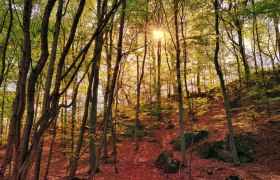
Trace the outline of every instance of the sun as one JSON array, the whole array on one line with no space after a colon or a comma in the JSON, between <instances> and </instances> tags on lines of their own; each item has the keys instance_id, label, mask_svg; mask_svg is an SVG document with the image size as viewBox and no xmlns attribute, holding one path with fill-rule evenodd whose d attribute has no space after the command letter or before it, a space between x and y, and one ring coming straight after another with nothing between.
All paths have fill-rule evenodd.
<instances>
[{"instance_id":1,"label":"sun","mask_svg":"<svg viewBox=\"0 0 280 180\"><path fill-rule=\"evenodd\" d=\"M164 37L164 32L160 30L154 30L153 33L154 38L157 40L162 40Z\"/></svg>"}]
</instances>

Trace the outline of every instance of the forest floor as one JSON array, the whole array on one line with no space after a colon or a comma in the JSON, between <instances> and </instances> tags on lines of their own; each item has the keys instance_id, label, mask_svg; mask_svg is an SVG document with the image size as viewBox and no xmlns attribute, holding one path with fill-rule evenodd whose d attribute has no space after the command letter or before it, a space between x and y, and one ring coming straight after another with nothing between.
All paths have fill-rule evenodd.
<instances>
[{"instance_id":1,"label":"forest floor","mask_svg":"<svg viewBox=\"0 0 280 180\"><path fill-rule=\"evenodd\" d=\"M148 135L142 138L140 142L140 149L135 151L135 143L134 138L128 138L120 137L117 144L118 150L116 167L118 173L115 172L115 165L111 156L107 162L102 162L100 166L101 171L95 175L95 179L118 179L122 180L131 179L141 179L145 180L164 179L216 179L214 180L224 179L233 174L238 174L244 179L271 179L280 180L280 118L279 114L274 114L268 121L268 117L264 115L256 118L250 121L246 120L248 114L244 113L242 109L234 109L233 114L233 120L235 132L239 133L250 132L253 136L256 143L256 162L243 164L239 167L235 167L230 163L219 161L213 158L203 159L199 157L196 150L197 144L187 150L187 168L181 168L177 174L166 174L155 167L155 161L161 152L165 150L169 150L173 152L176 159L181 159L180 152L174 150L170 141L179 135L179 125L178 114L174 113L164 116L164 120ZM208 113L196 116L198 121L192 125L194 130L205 129L210 132L210 137L203 141L217 141L225 138L228 132L225 118L223 118L224 112L223 104L214 100L209 100L210 105ZM55 142L48 179L66 179L66 172L68 168L69 160L62 157L62 148L58 141ZM88 149L80 159L76 177L87 180L89 167L88 165L89 157ZM41 174L42 178L45 172L50 143L46 141L42 157ZM175 126L173 129L166 129L168 120L171 120ZM150 124L149 120L145 120L140 123L146 125ZM0 149L0 156L3 157L4 147ZM186 130L190 130L190 125L188 122ZM29 179L33 179L30 175Z\"/></svg>"}]
</instances>

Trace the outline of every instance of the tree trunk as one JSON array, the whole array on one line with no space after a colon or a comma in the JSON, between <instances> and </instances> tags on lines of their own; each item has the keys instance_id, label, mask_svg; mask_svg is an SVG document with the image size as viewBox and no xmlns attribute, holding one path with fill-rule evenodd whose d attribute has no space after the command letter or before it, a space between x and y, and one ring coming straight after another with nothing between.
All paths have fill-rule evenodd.
<instances>
[{"instance_id":1,"label":"tree trunk","mask_svg":"<svg viewBox=\"0 0 280 180\"><path fill-rule=\"evenodd\" d=\"M10 121L9 130L8 142L6 148L4 158L1 165L0 172L0 179L4 179L4 174L6 169L6 165L10 163L13 151L13 144L17 152L19 148L20 138L20 128L23 115L25 107L26 98L26 84L27 76L29 69L31 61L31 51L30 26L30 21L32 9L32 0L24 0L23 19L23 29L22 27L24 37L23 44L23 50L22 59L19 64L19 70L18 79L16 87L16 93L12 109L13 113ZM16 178L19 169L18 165L15 165L13 177Z\"/></svg>"},{"instance_id":2,"label":"tree trunk","mask_svg":"<svg viewBox=\"0 0 280 180\"><path fill-rule=\"evenodd\" d=\"M50 120L54 118L59 112L59 108L58 106L61 94L59 92L62 78L62 73L64 65L65 59L73 42L78 23L84 8L85 0L81 0L76 14L75 15L67 43L63 50L59 60L57 68L55 84L54 89L52 94L52 98L50 98L50 91L52 82L52 78L54 70L54 63L55 57L52 62L52 56L49 66L47 77L47 81L45 87L45 91L43 103L42 113L34 129L34 133L32 145L30 147L28 155L21 169L20 176L21 179L25 179L30 168L37 153L36 150L39 142L43 135L45 130L51 124ZM53 53L53 48L52 51Z\"/></svg>"},{"instance_id":3,"label":"tree trunk","mask_svg":"<svg viewBox=\"0 0 280 180\"><path fill-rule=\"evenodd\" d=\"M245 76L246 86L247 90L250 90L251 86L250 79L250 68L246 57L244 44L243 44L242 27L242 26L239 19L236 19L235 21L235 25L237 29L238 37L238 41L239 51L241 55L241 57L243 64L245 72Z\"/></svg>"},{"instance_id":4,"label":"tree trunk","mask_svg":"<svg viewBox=\"0 0 280 180\"><path fill-rule=\"evenodd\" d=\"M44 14L41 27L41 54L38 62L34 69L33 68L31 72L28 80L27 99L27 117L26 122L25 124L19 151L17 162L15 166L19 166L16 168L20 168L25 160L27 156L30 137L32 127L34 119L34 115L35 109L34 110L35 98L35 92L37 80L47 61L49 53L48 50L48 38L49 22L50 16L56 0L49 0L45 8Z\"/></svg>"},{"instance_id":5,"label":"tree trunk","mask_svg":"<svg viewBox=\"0 0 280 180\"><path fill-rule=\"evenodd\" d=\"M6 68L6 55L9 42L10 38L11 30L12 32L13 18L12 2L13 1L9 0L8 7L10 15L9 25L8 28L7 33L4 44L2 48L1 54L0 55L2 63L2 65L0 73L0 88L5 77L4 76Z\"/></svg>"},{"instance_id":6,"label":"tree trunk","mask_svg":"<svg viewBox=\"0 0 280 180\"><path fill-rule=\"evenodd\" d=\"M230 147L232 152L233 158L233 164L236 166L240 166L240 163L236 148L234 138L234 132L232 123L231 118L230 107L230 103L226 89L221 68L219 64L218 57L220 45L220 40L219 35L220 37L219 26L219 18L218 9L219 5L218 0L215 0L214 4L215 12L215 25L216 39L216 43L214 59L215 68L220 81L220 85L221 87L225 105L226 112L227 126L228 124L229 133Z\"/></svg>"},{"instance_id":7,"label":"tree trunk","mask_svg":"<svg viewBox=\"0 0 280 180\"><path fill-rule=\"evenodd\" d=\"M278 50L278 59L280 59L280 40L279 25L278 27L279 23L279 20L277 14L273 19L275 31L276 38L276 42Z\"/></svg>"},{"instance_id":8,"label":"tree trunk","mask_svg":"<svg viewBox=\"0 0 280 180\"><path fill-rule=\"evenodd\" d=\"M95 167L93 171L91 171L90 179L91 178L93 177L96 170L97 170L102 149L105 139L105 134L107 133L108 123L108 116L109 116L112 109L112 104L114 97L114 91L116 83L117 77L119 70L120 63L122 59L122 50L123 38L124 30L125 18L126 4L126 0L122 0L122 7L120 20L119 35L118 43L117 48L117 55L116 62L112 79L112 83L111 85L110 92L108 100L108 107L106 111L105 111L103 123L104 123L104 128L100 142L99 146L97 150L97 154Z\"/></svg>"},{"instance_id":9,"label":"tree trunk","mask_svg":"<svg viewBox=\"0 0 280 180\"><path fill-rule=\"evenodd\" d=\"M267 105L267 114L269 118L270 116L270 107L269 98L267 94L267 87L265 75L264 65L263 63L262 52L260 44L260 41L258 27L257 22L255 28L256 28L257 44L258 49L259 53L260 60L261 64L261 70L263 83L265 95L266 95Z\"/></svg>"},{"instance_id":10,"label":"tree trunk","mask_svg":"<svg viewBox=\"0 0 280 180\"><path fill-rule=\"evenodd\" d=\"M1 112L0 127L0 136L1 142L0 140L0 145L2 145L2 142L4 138L4 133L3 135L4 131L4 117L5 113L4 112L5 108L5 104L6 88L6 77L4 80L3 88L3 92L1 104Z\"/></svg>"},{"instance_id":11,"label":"tree trunk","mask_svg":"<svg viewBox=\"0 0 280 180\"><path fill-rule=\"evenodd\" d=\"M96 133L97 111L98 96L99 76L99 72L101 55L103 43L103 33L101 32L97 37L95 41L94 54L94 58L93 60L96 65L95 64L94 73L94 80L92 94L92 98L93 96L92 102L90 118L90 173L94 170L96 158L96 148L95 146L94 137ZM99 26L102 22L104 14L103 15L104 10L104 6L101 7L101 0L97 0L97 12L98 24ZM106 3L106 1L103 2Z\"/></svg>"},{"instance_id":12,"label":"tree trunk","mask_svg":"<svg viewBox=\"0 0 280 180\"><path fill-rule=\"evenodd\" d=\"M179 12L178 5L178 0L175 0L174 2L175 20L174 18L175 23L175 27L176 45L175 50L176 48L176 66L178 90L178 95L179 111L179 115L180 133L181 153L182 157L183 166L187 166L186 157L185 136L184 135L184 112L183 108L182 91L181 79L180 62L180 45L178 20L178 10Z\"/></svg>"},{"instance_id":13,"label":"tree trunk","mask_svg":"<svg viewBox=\"0 0 280 180\"><path fill-rule=\"evenodd\" d=\"M48 158L46 169L44 177L44 180L47 180L49 170L51 162L52 155L54 143L55 141L57 129L57 117L55 117L54 125L53 130L52 134L53 132L53 134L50 146Z\"/></svg>"},{"instance_id":14,"label":"tree trunk","mask_svg":"<svg viewBox=\"0 0 280 180\"><path fill-rule=\"evenodd\" d=\"M157 119L158 121L162 121L162 114L161 97L161 39L159 39L157 43Z\"/></svg>"},{"instance_id":15,"label":"tree trunk","mask_svg":"<svg viewBox=\"0 0 280 180\"><path fill-rule=\"evenodd\" d=\"M258 69L256 55L256 44L255 33L256 19L255 17L253 20L253 32L252 36L253 40L252 50L255 67L255 74L258 74Z\"/></svg>"},{"instance_id":16,"label":"tree trunk","mask_svg":"<svg viewBox=\"0 0 280 180\"><path fill-rule=\"evenodd\" d=\"M70 163L70 168L69 179L73 179L75 176L77 168L78 162L80 156L80 152L81 150L84 137L85 128L87 120L88 115L89 105L90 99L93 80L93 71L94 67L92 64L92 69L91 74L89 77L89 82L87 90L87 93L85 101L84 110L81 127L80 128L80 132L79 137L77 141L75 152Z\"/></svg>"},{"instance_id":17,"label":"tree trunk","mask_svg":"<svg viewBox=\"0 0 280 180\"><path fill-rule=\"evenodd\" d=\"M40 179L40 175L41 163L42 153L44 144L44 140L43 137L40 141L40 143L38 147L38 154L35 161L34 170L34 179Z\"/></svg>"}]
</instances>

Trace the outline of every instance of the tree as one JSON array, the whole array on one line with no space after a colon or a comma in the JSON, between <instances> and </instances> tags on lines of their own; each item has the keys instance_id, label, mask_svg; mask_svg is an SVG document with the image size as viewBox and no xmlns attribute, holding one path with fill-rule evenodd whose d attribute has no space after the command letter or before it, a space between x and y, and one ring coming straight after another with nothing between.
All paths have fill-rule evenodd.
<instances>
[{"instance_id":1,"label":"tree","mask_svg":"<svg viewBox=\"0 0 280 180\"><path fill-rule=\"evenodd\" d=\"M219 40L220 41L219 35L220 37L219 26L219 4L218 0L215 0L214 4L215 14L215 29L216 41L214 58L214 62L216 71L220 81L220 85L222 90L223 97L226 111L226 116L229 132L230 147L233 155L233 162L235 166L239 166L241 164L240 163L237 152L234 139L234 134L233 127L231 119L230 108L230 100L229 100L224 81L223 76L220 65L219 64L218 57L220 46Z\"/></svg>"},{"instance_id":2,"label":"tree","mask_svg":"<svg viewBox=\"0 0 280 180\"><path fill-rule=\"evenodd\" d=\"M179 112L180 134L180 136L181 150L182 156L183 166L185 166L187 165L186 158L185 142L184 129L184 117L183 113L184 113L183 107L182 88L181 78L181 74L180 65L181 67L180 58L180 45L179 34L178 15L178 10L179 12L178 4L178 0L175 0L174 3L174 19L175 25L174 23L175 28L176 46L175 45L176 53L176 65L177 75L178 93Z\"/></svg>"}]
</instances>

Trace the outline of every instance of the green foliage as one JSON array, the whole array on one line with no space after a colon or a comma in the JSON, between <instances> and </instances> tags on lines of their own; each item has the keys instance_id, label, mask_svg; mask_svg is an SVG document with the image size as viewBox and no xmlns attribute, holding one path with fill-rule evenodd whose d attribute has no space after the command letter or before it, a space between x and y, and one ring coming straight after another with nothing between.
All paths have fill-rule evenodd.
<instances>
[{"instance_id":1,"label":"green foliage","mask_svg":"<svg viewBox=\"0 0 280 180\"><path fill-rule=\"evenodd\" d=\"M273 102L280 102L280 95L279 97L271 98L270 101Z\"/></svg>"},{"instance_id":2,"label":"green foliage","mask_svg":"<svg viewBox=\"0 0 280 180\"><path fill-rule=\"evenodd\" d=\"M147 104L143 105L141 109L140 108L140 112L145 113L147 114L145 115L152 116L157 116L158 112L158 108L157 103L156 101L149 101Z\"/></svg>"},{"instance_id":3,"label":"green foliage","mask_svg":"<svg viewBox=\"0 0 280 180\"><path fill-rule=\"evenodd\" d=\"M147 127L145 128L149 130L153 130L160 129L158 127L159 123L157 121L153 121L152 122L151 121Z\"/></svg>"},{"instance_id":4,"label":"green foliage","mask_svg":"<svg viewBox=\"0 0 280 180\"><path fill-rule=\"evenodd\" d=\"M280 1L278 0L262 0L258 2L256 2L254 6L252 5L248 5L245 7L241 9L235 14L238 15L244 15L248 17L255 17L258 15L262 15L262 14L275 16L277 13L279 16L280 12Z\"/></svg>"},{"instance_id":5,"label":"green foliage","mask_svg":"<svg viewBox=\"0 0 280 180\"><path fill-rule=\"evenodd\" d=\"M127 125L126 125L122 132L120 133L125 137L134 137L135 135L135 123ZM138 130L143 131L144 127L146 129L143 125L139 124L138 129ZM143 133L148 132L149 131L147 131L146 131ZM147 134L149 133L145 133Z\"/></svg>"},{"instance_id":6,"label":"green foliage","mask_svg":"<svg viewBox=\"0 0 280 180\"><path fill-rule=\"evenodd\" d=\"M126 137L133 137L135 134L135 125L130 125L126 126L126 127L123 132L122 135Z\"/></svg>"},{"instance_id":7,"label":"green foliage","mask_svg":"<svg viewBox=\"0 0 280 180\"><path fill-rule=\"evenodd\" d=\"M208 102L209 99L207 98L202 98L198 97L200 98L195 98L194 100L195 108L197 112L198 115L203 115L207 113L209 111L210 107L209 103Z\"/></svg>"},{"instance_id":8,"label":"green foliage","mask_svg":"<svg viewBox=\"0 0 280 180\"><path fill-rule=\"evenodd\" d=\"M258 109L254 107L256 106L250 106L250 107L245 110L247 111L244 111L238 114L238 119L242 120L241 121L240 123L237 123L241 126L250 126L250 122L261 116L265 114L265 112L264 111L256 110Z\"/></svg>"}]
</instances>

